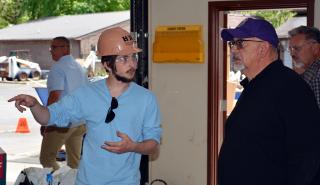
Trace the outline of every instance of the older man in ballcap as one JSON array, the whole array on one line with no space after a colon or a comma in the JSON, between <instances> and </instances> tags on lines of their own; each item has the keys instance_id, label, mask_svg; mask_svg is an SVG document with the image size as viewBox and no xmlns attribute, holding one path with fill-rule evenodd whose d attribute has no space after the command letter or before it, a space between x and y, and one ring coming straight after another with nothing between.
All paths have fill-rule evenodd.
<instances>
[{"instance_id":1,"label":"older man in ballcap","mask_svg":"<svg viewBox=\"0 0 320 185\"><path fill-rule=\"evenodd\" d=\"M277 49L279 42L275 29L268 21L261 19L247 18L234 29L223 29L221 33L222 40L228 41L231 52L231 58L237 67L246 77L241 83L244 89L234 109L226 121L225 130L225 137L220 151L218 163L218 185L306 185L312 183L319 167L320 126L319 111L312 91L300 76L290 69L284 66L278 55Z\"/></svg>"}]
</instances>

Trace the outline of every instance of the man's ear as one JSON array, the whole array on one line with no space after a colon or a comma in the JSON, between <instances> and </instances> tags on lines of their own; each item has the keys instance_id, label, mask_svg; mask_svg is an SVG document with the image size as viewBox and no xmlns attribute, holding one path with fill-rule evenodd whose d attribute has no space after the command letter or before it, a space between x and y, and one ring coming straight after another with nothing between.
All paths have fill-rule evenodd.
<instances>
[{"instance_id":1,"label":"man's ear","mask_svg":"<svg viewBox=\"0 0 320 185\"><path fill-rule=\"evenodd\" d=\"M312 47L313 51L314 55L315 53L315 57L316 55L319 60L320 56L320 43L316 43L315 44L314 43Z\"/></svg>"},{"instance_id":2,"label":"man's ear","mask_svg":"<svg viewBox=\"0 0 320 185\"><path fill-rule=\"evenodd\" d=\"M259 53L260 57L265 57L267 54L269 49L270 50L271 49L271 45L266 42L264 42L260 44L257 52Z\"/></svg>"},{"instance_id":3,"label":"man's ear","mask_svg":"<svg viewBox=\"0 0 320 185\"><path fill-rule=\"evenodd\" d=\"M108 71L110 72L111 70L110 66L109 65L108 66L109 62L102 62L103 67Z\"/></svg>"}]
</instances>

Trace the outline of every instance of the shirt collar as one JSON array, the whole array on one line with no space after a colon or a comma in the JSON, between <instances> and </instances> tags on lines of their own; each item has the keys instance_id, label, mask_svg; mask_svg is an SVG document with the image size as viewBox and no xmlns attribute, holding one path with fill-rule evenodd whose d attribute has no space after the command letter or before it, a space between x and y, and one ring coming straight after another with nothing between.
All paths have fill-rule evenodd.
<instances>
[{"instance_id":1,"label":"shirt collar","mask_svg":"<svg viewBox=\"0 0 320 185\"><path fill-rule=\"evenodd\" d=\"M308 82L312 80L312 79L317 73L320 69L320 59L317 60L311 64L303 74L300 75Z\"/></svg>"},{"instance_id":2,"label":"shirt collar","mask_svg":"<svg viewBox=\"0 0 320 185\"><path fill-rule=\"evenodd\" d=\"M283 65L283 62L282 61L278 59L271 63L266 67L258 74L252 79L250 81L248 80L250 79L246 78L239 83L245 88L251 81L252 83L253 82L260 78L261 78L273 68L273 66L276 66Z\"/></svg>"}]
</instances>

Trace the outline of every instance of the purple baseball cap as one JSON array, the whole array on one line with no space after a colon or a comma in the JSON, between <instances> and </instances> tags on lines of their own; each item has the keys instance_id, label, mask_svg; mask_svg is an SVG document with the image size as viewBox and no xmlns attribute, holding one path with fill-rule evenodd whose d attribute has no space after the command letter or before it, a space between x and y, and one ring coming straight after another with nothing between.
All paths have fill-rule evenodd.
<instances>
[{"instance_id":1,"label":"purple baseball cap","mask_svg":"<svg viewBox=\"0 0 320 185\"><path fill-rule=\"evenodd\" d=\"M249 18L247 18L241 22L236 28L232 29L223 29L221 32L221 36L224 41L230 41L235 39L233 38L238 38L240 39L254 37L260 38L260 39L268 42L275 48L279 47L278 46L279 41L278 37L274 28L268 21L261 19Z\"/></svg>"}]
</instances>

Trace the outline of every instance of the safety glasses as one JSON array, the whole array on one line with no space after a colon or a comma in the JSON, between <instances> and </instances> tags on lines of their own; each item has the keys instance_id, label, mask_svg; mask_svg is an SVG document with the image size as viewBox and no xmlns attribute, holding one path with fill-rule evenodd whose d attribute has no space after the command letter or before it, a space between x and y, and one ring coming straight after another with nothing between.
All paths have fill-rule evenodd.
<instances>
[{"instance_id":1,"label":"safety glasses","mask_svg":"<svg viewBox=\"0 0 320 185\"><path fill-rule=\"evenodd\" d=\"M112 97L111 104L108 110L107 115L105 120L105 124L106 122L107 124L111 122L115 117L115 113L114 113L113 109L116 109L118 106L118 102L116 98L114 97Z\"/></svg>"},{"instance_id":2,"label":"safety glasses","mask_svg":"<svg viewBox=\"0 0 320 185\"><path fill-rule=\"evenodd\" d=\"M118 55L115 60L115 61L120 63L127 64L129 63L129 60L131 60L135 63L139 62L138 61L138 54L136 53L134 53L130 55Z\"/></svg>"}]
</instances>

